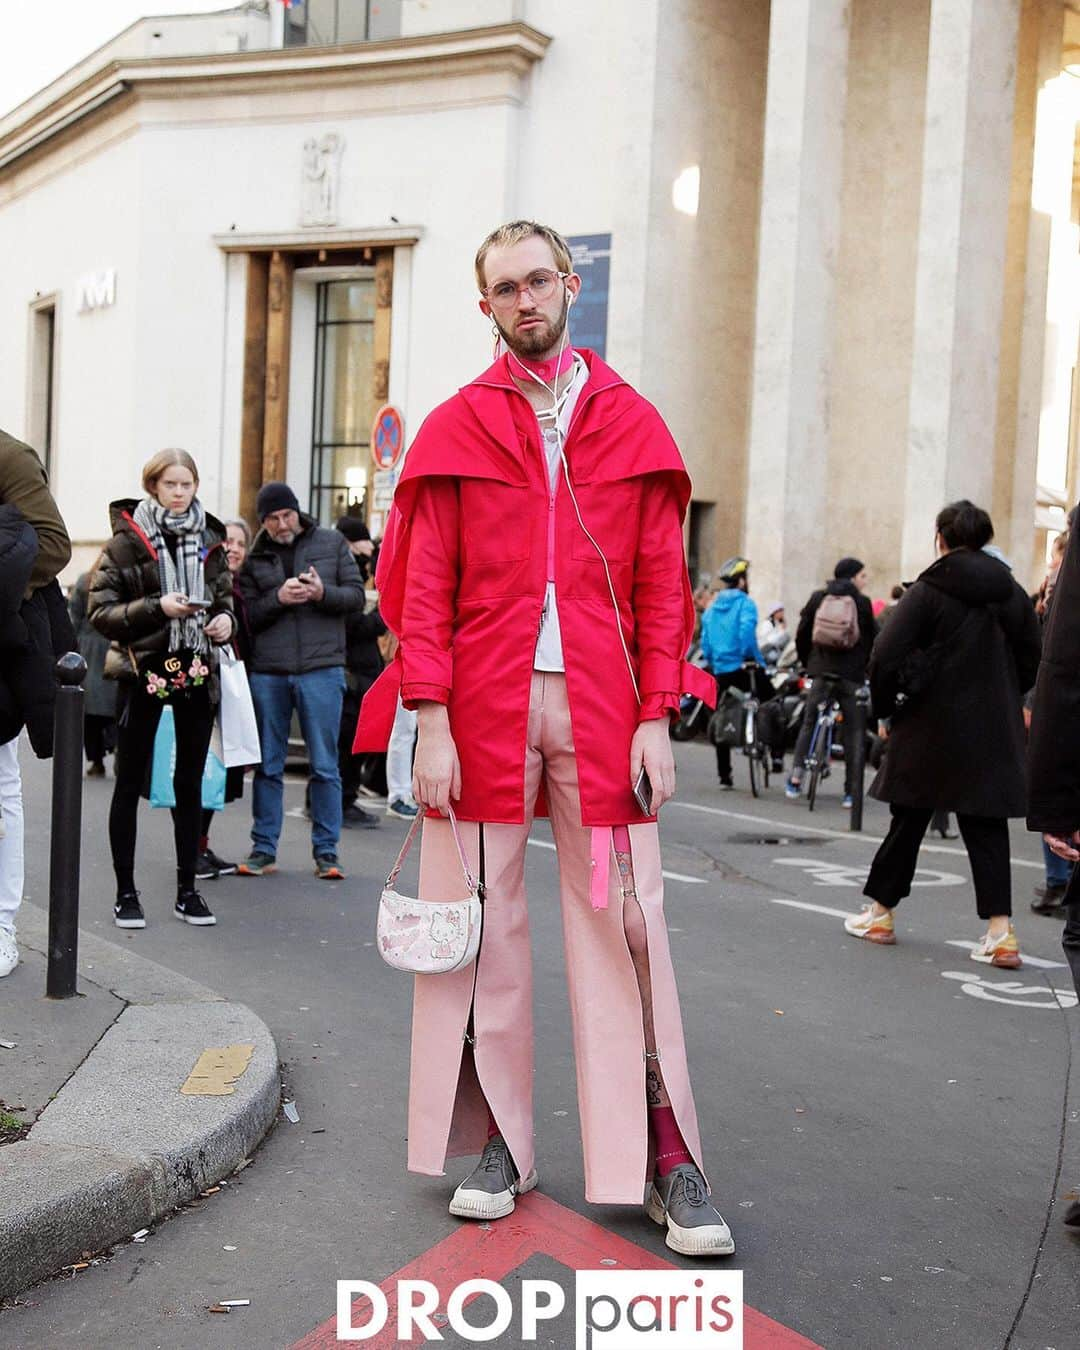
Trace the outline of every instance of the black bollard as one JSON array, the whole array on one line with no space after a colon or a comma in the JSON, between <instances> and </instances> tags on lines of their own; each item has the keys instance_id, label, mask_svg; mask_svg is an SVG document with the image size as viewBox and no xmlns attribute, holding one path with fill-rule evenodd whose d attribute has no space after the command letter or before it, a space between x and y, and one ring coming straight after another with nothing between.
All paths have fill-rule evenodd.
<instances>
[{"instance_id":1,"label":"black bollard","mask_svg":"<svg viewBox=\"0 0 1080 1350\"><path fill-rule=\"evenodd\" d=\"M84 723L84 681L87 671L86 663L78 652L68 652L56 663L55 672L59 686L55 701L50 866L50 884L47 997L67 999L76 995L82 791L82 766Z\"/></svg>"},{"instance_id":2,"label":"black bollard","mask_svg":"<svg viewBox=\"0 0 1080 1350\"><path fill-rule=\"evenodd\" d=\"M855 712L853 733L851 741L853 753L852 776L852 805L850 815L850 830L861 833L863 821L864 787L866 759L866 741L870 704L870 687L865 683L855 692Z\"/></svg>"}]
</instances>

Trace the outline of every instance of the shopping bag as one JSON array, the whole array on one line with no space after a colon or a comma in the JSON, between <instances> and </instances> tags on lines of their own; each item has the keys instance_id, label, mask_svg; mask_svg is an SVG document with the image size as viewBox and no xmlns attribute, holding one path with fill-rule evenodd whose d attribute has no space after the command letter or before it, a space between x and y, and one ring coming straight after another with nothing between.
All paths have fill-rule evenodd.
<instances>
[{"instance_id":1,"label":"shopping bag","mask_svg":"<svg viewBox=\"0 0 1080 1350\"><path fill-rule=\"evenodd\" d=\"M218 719L221 732L222 760L227 768L260 764L262 759L255 712L244 663L227 648L222 647L219 653L220 701Z\"/></svg>"},{"instance_id":2,"label":"shopping bag","mask_svg":"<svg viewBox=\"0 0 1080 1350\"><path fill-rule=\"evenodd\" d=\"M171 707L166 706L162 710L154 745L151 770L150 799L152 807L175 807L175 797L173 780L176 758L175 724ZM224 807L226 768L220 757L211 748L206 757L202 782L202 805L205 810L221 811Z\"/></svg>"}]
</instances>

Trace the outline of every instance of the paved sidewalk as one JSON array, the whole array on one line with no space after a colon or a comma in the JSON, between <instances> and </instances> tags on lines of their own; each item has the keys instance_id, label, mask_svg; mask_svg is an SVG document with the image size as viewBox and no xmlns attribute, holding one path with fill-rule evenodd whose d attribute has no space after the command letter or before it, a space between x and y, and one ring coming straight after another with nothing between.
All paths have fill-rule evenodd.
<instances>
[{"instance_id":1,"label":"paved sidewalk","mask_svg":"<svg viewBox=\"0 0 1080 1350\"><path fill-rule=\"evenodd\" d=\"M152 1223L233 1171L266 1134L277 1112L279 1095L278 1053L268 1028L249 1009L120 946L81 931L79 997L59 1002L45 998L47 914L26 902L19 911L20 966L0 984L0 1040L14 1045L0 1050L0 1100L33 1125L27 1139L0 1148L0 1297L12 1296L91 1251L98 1251ZM234 1064L181 1091L203 1053L234 1046Z\"/></svg>"}]
</instances>

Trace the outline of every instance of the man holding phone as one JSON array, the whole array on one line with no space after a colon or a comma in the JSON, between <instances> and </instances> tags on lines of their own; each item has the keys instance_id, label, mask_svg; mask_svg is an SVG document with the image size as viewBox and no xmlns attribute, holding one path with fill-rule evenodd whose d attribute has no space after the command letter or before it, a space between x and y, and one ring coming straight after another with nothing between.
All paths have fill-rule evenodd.
<instances>
[{"instance_id":1,"label":"man holding phone","mask_svg":"<svg viewBox=\"0 0 1080 1350\"><path fill-rule=\"evenodd\" d=\"M523 864L534 814L550 815L557 853L588 1201L647 1205L650 1218L667 1227L667 1245L685 1254L722 1257L735 1251L729 1229L709 1199L664 915L656 813L675 791L669 720L686 686L712 702L713 681L684 662L694 616L681 530L691 488L680 454L659 414L594 353L572 349L567 318L582 285L563 237L534 221L515 221L491 233L475 257L479 307L500 339L501 354L490 368L429 416L406 456L377 571L381 614L401 643L396 662L364 700L356 749L375 749L388 730L397 694L419 714L413 795L430 813L424 824L419 897L443 896L457 866L451 823L437 816L453 804L470 863L484 883L483 936L475 965L452 974L416 976L408 1137L410 1170L441 1176L447 1156L482 1154L479 1165L452 1194L450 1213L488 1222L512 1213L516 1195L535 1187L531 960Z\"/></svg>"},{"instance_id":2,"label":"man holding phone","mask_svg":"<svg viewBox=\"0 0 1080 1350\"><path fill-rule=\"evenodd\" d=\"M238 578L254 640L249 675L263 758L254 775L252 850L238 868L239 875L258 876L274 871L283 815L283 776L293 711L297 713L309 757L311 833L316 875L322 879L340 879L345 875L336 856L343 817L338 747L342 700L345 687L346 616L364 607L363 581L345 538L338 531L319 527L311 516L301 512L294 491L284 482L270 482L261 487L255 504L261 526Z\"/></svg>"}]
</instances>

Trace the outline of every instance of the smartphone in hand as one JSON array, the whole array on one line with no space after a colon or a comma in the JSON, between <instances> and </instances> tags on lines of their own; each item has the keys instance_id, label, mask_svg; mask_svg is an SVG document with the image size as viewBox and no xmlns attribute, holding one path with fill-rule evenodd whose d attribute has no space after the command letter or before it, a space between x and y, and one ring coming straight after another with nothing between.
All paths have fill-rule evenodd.
<instances>
[{"instance_id":1,"label":"smartphone in hand","mask_svg":"<svg viewBox=\"0 0 1080 1350\"><path fill-rule=\"evenodd\" d=\"M188 607L197 610L208 610L211 606L213 602L208 599L194 599L188 598L184 601Z\"/></svg>"},{"instance_id":2,"label":"smartphone in hand","mask_svg":"<svg viewBox=\"0 0 1080 1350\"><path fill-rule=\"evenodd\" d=\"M633 789L633 794L642 812L647 816L652 816L652 786L644 767L640 771Z\"/></svg>"}]
</instances>

